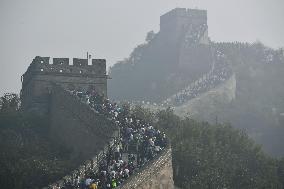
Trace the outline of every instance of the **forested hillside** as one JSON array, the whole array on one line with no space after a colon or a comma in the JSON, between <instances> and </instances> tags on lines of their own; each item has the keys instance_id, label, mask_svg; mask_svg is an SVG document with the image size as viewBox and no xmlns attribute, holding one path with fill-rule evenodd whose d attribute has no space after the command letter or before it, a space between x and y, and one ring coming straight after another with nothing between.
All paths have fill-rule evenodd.
<instances>
[{"instance_id":1,"label":"forested hillside","mask_svg":"<svg viewBox=\"0 0 284 189\"><path fill-rule=\"evenodd\" d=\"M183 119L174 114L172 109L163 110L155 113L137 106L132 110L137 116L151 121L156 126L167 133L170 138L173 152L173 158L174 180L177 186L183 188L229 188L236 189L241 188L245 189L274 188L283 188L284 184L283 176L284 171L283 166L283 159L275 159L264 153L260 145L257 145L244 131L233 128L229 125L220 124L216 125L211 125L206 122L198 122L188 118Z\"/></svg>"},{"instance_id":2,"label":"forested hillside","mask_svg":"<svg viewBox=\"0 0 284 189\"><path fill-rule=\"evenodd\" d=\"M229 73L232 72L236 75L236 98L228 104L215 104L216 115L220 122L229 122L234 127L245 129L258 143L264 145L265 151L277 156L284 155L284 150L282 146L284 130L284 101L283 97L284 87L283 79L284 63L284 58L283 49L274 49L267 47L260 42L250 43L241 43L237 42L229 43L220 43L210 41L208 45L196 43L192 43L190 47L185 49L181 47L186 39L185 36L181 36L177 46L162 46L165 39L160 32L156 34L150 32L145 43L136 47L129 57L110 68L110 75L112 79L109 83L109 93L111 98L120 100L141 101L151 101L158 104L171 97L175 97L178 102L178 106L215 88L219 83L207 84L217 77L222 77L222 72L216 71L216 67L229 68ZM187 86L198 83L193 93L187 89ZM199 83L200 79L203 79L206 74L208 75L207 83ZM188 57L189 62L184 62L183 55ZM182 49L183 56L175 56ZM209 61L210 66L205 67ZM207 112L206 107L202 111ZM188 67L184 67L185 63Z\"/></svg>"},{"instance_id":3,"label":"forested hillside","mask_svg":"<svg viewBox=\"0 0 284 189\"><path fill-rule=\"evenodd\" d=\"M229 43L224 43L216 44L216 46L228 56L232 63L236 77L237 84L236 95L236 99L222 109L218 115L221 121L230 122L235 127L246 129L250 135L259 143L264 145L265 150L272 154L280 156L284 154L283 144L284 126L284 118L283 114L284 110L284 100L283 96L284 92L284 79L283 75L284 67L283 49L275 50L269 48L258 42L253 44ZM216 109L221 108L217 106Z\"/></svg>"},{"instance_id":4,"label":"forested hillside","mask_svg":"<svg viewBox=\"0 0 284 189\"><path fill-rule=\"evenodd\" d=\"M61 176L74 167L75 161L72 162L70 158L71 150L57 144L50 142L48 135L48 121L47 117L38 117L34 115L29 115L19 111L19 98L14 94L7 94L0 99L0 148L1 149L0 156L0 182L1 188L11 189L18 188L35 188L42 187Z\"/></svg>"},{"instance_id":5,"label":"forested hillside","mask_svg":"<svg viewBox=\"0 0 284 189\"><path fill-rule=\"evenodd\" d=\"M167 133L171 142L173 154L173 158L174 180L176 185L182 188L250 188L283 188L284 168L283 160L270 157L263 152L261 147L251 140L244 131L234 129L229 125L217 124L219 125L211 125L205 122L200 122L187 118L181 118L175 115L172 109L167 109L155 113L137 106L130 110L132 115L139 119L146 121ZM43 117L38 117L26 115L22 113L18 110L18 99L16 95L6 95L1 98L0 129L1 148L0 161L1 166L0 179L1 186L8 188L35 188L46 185L49 182L61 177L76 166L76 162L71 158L72 151L51 142L47 136L48 128L48 120Z\"/></svg>"}]
</instances>

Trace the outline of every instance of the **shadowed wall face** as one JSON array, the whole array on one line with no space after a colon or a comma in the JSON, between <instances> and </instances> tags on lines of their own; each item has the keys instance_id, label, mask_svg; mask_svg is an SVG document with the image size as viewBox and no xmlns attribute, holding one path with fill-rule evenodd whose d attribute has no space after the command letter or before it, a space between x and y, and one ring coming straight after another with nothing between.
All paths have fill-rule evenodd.
<instances>
[{"instance_id":1,"label":"shadowed wall face","mask_svg":"<svg viewBox=\"0 0 284 189\"><path fill-rule=\"evenodd\" d=\"M109 141L116 129L116 128L112 122L108 120L102 115L96 113L86 104L81 102L77 97L70 94L61 87L57 86L58 87L53 87L51 98L50 117L50 136L52 140L56 141L57 144L61 144L67 147L73 151L73 156L78 157L83 160L89 159L99 152L107 143Z\"/></svg>"}]
</instances>

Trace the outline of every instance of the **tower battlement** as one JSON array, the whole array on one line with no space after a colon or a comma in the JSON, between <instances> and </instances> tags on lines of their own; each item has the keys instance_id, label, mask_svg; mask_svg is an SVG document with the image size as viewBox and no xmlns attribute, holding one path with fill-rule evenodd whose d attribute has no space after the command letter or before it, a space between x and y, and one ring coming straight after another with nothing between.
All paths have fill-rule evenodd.
<instances>
[{"instance_id":1,"label":"tower battlement","mask_svg":"<svg viewBox=\"0 0 284 189\"><path fill-rule=\"evenodd\" d=\"M45 57L37 56L33 59L32 64L55 65L53 66L61 65L68 66L68 65L72 66L69 62L69 58L53 58L53 63L50 62L50 57ZM86 59L77 58L73 58L73 65L76 66L88 66L88 60ZM92 59L91 66L97 66L99 64L106 64L106 60L104 59Z\"/></svg>"},{"instance_id":2,"label":"tower battlement","mask_svg":"<svg viewBox=\"0 0 284 189\"><path fill-rule=\"evenodd\" d=\"M50 57L44 57L36 56L33 60L25 74L29 72L30 71L39 71L45 73L56 73L56 72L64 74L68 73L81 74L88 74L105 75L106 73L106 60L104 59L92 59L91 61L91 65L88 64L88 59L73 58L73 64L71 64L70 65L69 58L53 58L53 62L50 62Z\"/></svg>"}]
</instances>

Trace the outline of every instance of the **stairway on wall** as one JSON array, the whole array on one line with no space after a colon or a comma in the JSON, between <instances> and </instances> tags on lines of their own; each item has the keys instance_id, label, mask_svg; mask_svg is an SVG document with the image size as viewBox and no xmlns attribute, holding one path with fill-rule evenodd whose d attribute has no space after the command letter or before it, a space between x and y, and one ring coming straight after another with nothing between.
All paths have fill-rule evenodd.
<instances>
[{"instance_id":1,"label":"stairway on wall","mask_svg":"<svg viewBox=\"0 0 284 189\"><path fill-rule=\"evenodd\" d=\"M122 185L121 184L120 188L131 188L134 184L136 187L134 188L143 188L141 185L145 186L145 178L148 182L148 188L173 188L172 170L171 157L171 149L169 144L162 152L156 155L152 160L148 162L132 176ZM60 103L52 106L53 108L62 109L80 121L82 125L85 125L80 129L86 128L90 132L100 132L100 131L95 129L101 126L94 126L91 122L103 115L99 112L91 107L76 96L65 90L58 85L54 87L53 94L53 103ZM96 153L93 153L92 157L90 158L75 170L58 181L45 188L59 188L66 187L69 183L74 184L77 178L86 178L89 173L98 171L100 163L105 159L109 151L112 151L119 144L120 138L120 132L118 127L112 127L116 124L111 118L107 118L109 122L112 122L111 129L116 130L113 132L109 132L106 134L112 134L104 137L109 141L104 144L102 142L99 147L100 151ZM56 115L52 124L59 125L54 123L59 119ZM105 132L109 131L105 128L99 128ZM63 127L61 131L65 129L72 129L70 128ZM163 178L163 183L160 182L162 176ZM65 115L60 114L61 119ZM57 115L60 112L55 112ZM126 154L124 154L125 159ZM160 174L159 169L161 172Z\"/></svg>"}]
</instances>

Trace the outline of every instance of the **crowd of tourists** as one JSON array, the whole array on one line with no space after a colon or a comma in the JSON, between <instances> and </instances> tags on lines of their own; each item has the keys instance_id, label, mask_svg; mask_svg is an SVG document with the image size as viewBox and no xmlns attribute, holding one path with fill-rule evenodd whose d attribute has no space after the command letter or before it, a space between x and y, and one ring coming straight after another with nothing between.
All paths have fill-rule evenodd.
<instances>
[{"instance_id":1,"label":"crowd of tourists","mask_svg":"<svg viewBox=\"0 0 284 189\"><path fill-rule=\"evenodd\" d=\"M215 65L214 69L206 75L197 81L193 83L189 86L170 98L164 101L165 104L171 104L175 106L181 105L182 104L198 96L202 93L206 92L214 88L226 80L232 75L232 71L229 66L225 65L224 61L223 63L219 62L219 63ZM222 54L217 54L218 57L221 58Z\"/></svg>"},{"instance_id":2,"label":"crowd of tourists","mask_svg":"<svg viewBox=\"0 0 284 189\"><path fill-rule=\"evenodd\" d=\"M249 43L235 42L237 41L233 42L219 42L214 44L216 49L217 48L221 51L232 53L233 51L234 55L234 56L238 56L239 59L247 60L252 58L254 60L258 63L267 64L276 64L283 63L284 61L284 49L282 48L278 49L274 49L267 47L261 43L259 42Z\"/></svg>"},{"instance_id":3,"label":"crowd of tourists","mask_svg":"<svg viewBox=\"0 0 284 189\"><path fill-rule=\"evenodd\" d=\"M118 106L118 104L112 102L108 99L106 99L95 91L88 92L78 91L70 91L73 95L77 96L80 100L89 105L92 109L98 113L103 114L109 119L113 121L118 128L120 134L119 135L114 144L105 155L103 159L99 163L99 169L89 174L85 178L76 177L75 181L71 182L67 182L63 188L71 189L75 188L84 189L109 189L118 187L128 178L161 152L167 146L167 139L165 133L162 132L156 129L150 124L130 113L130 110L124 106Z\"/></svg>"}]
</instances>

